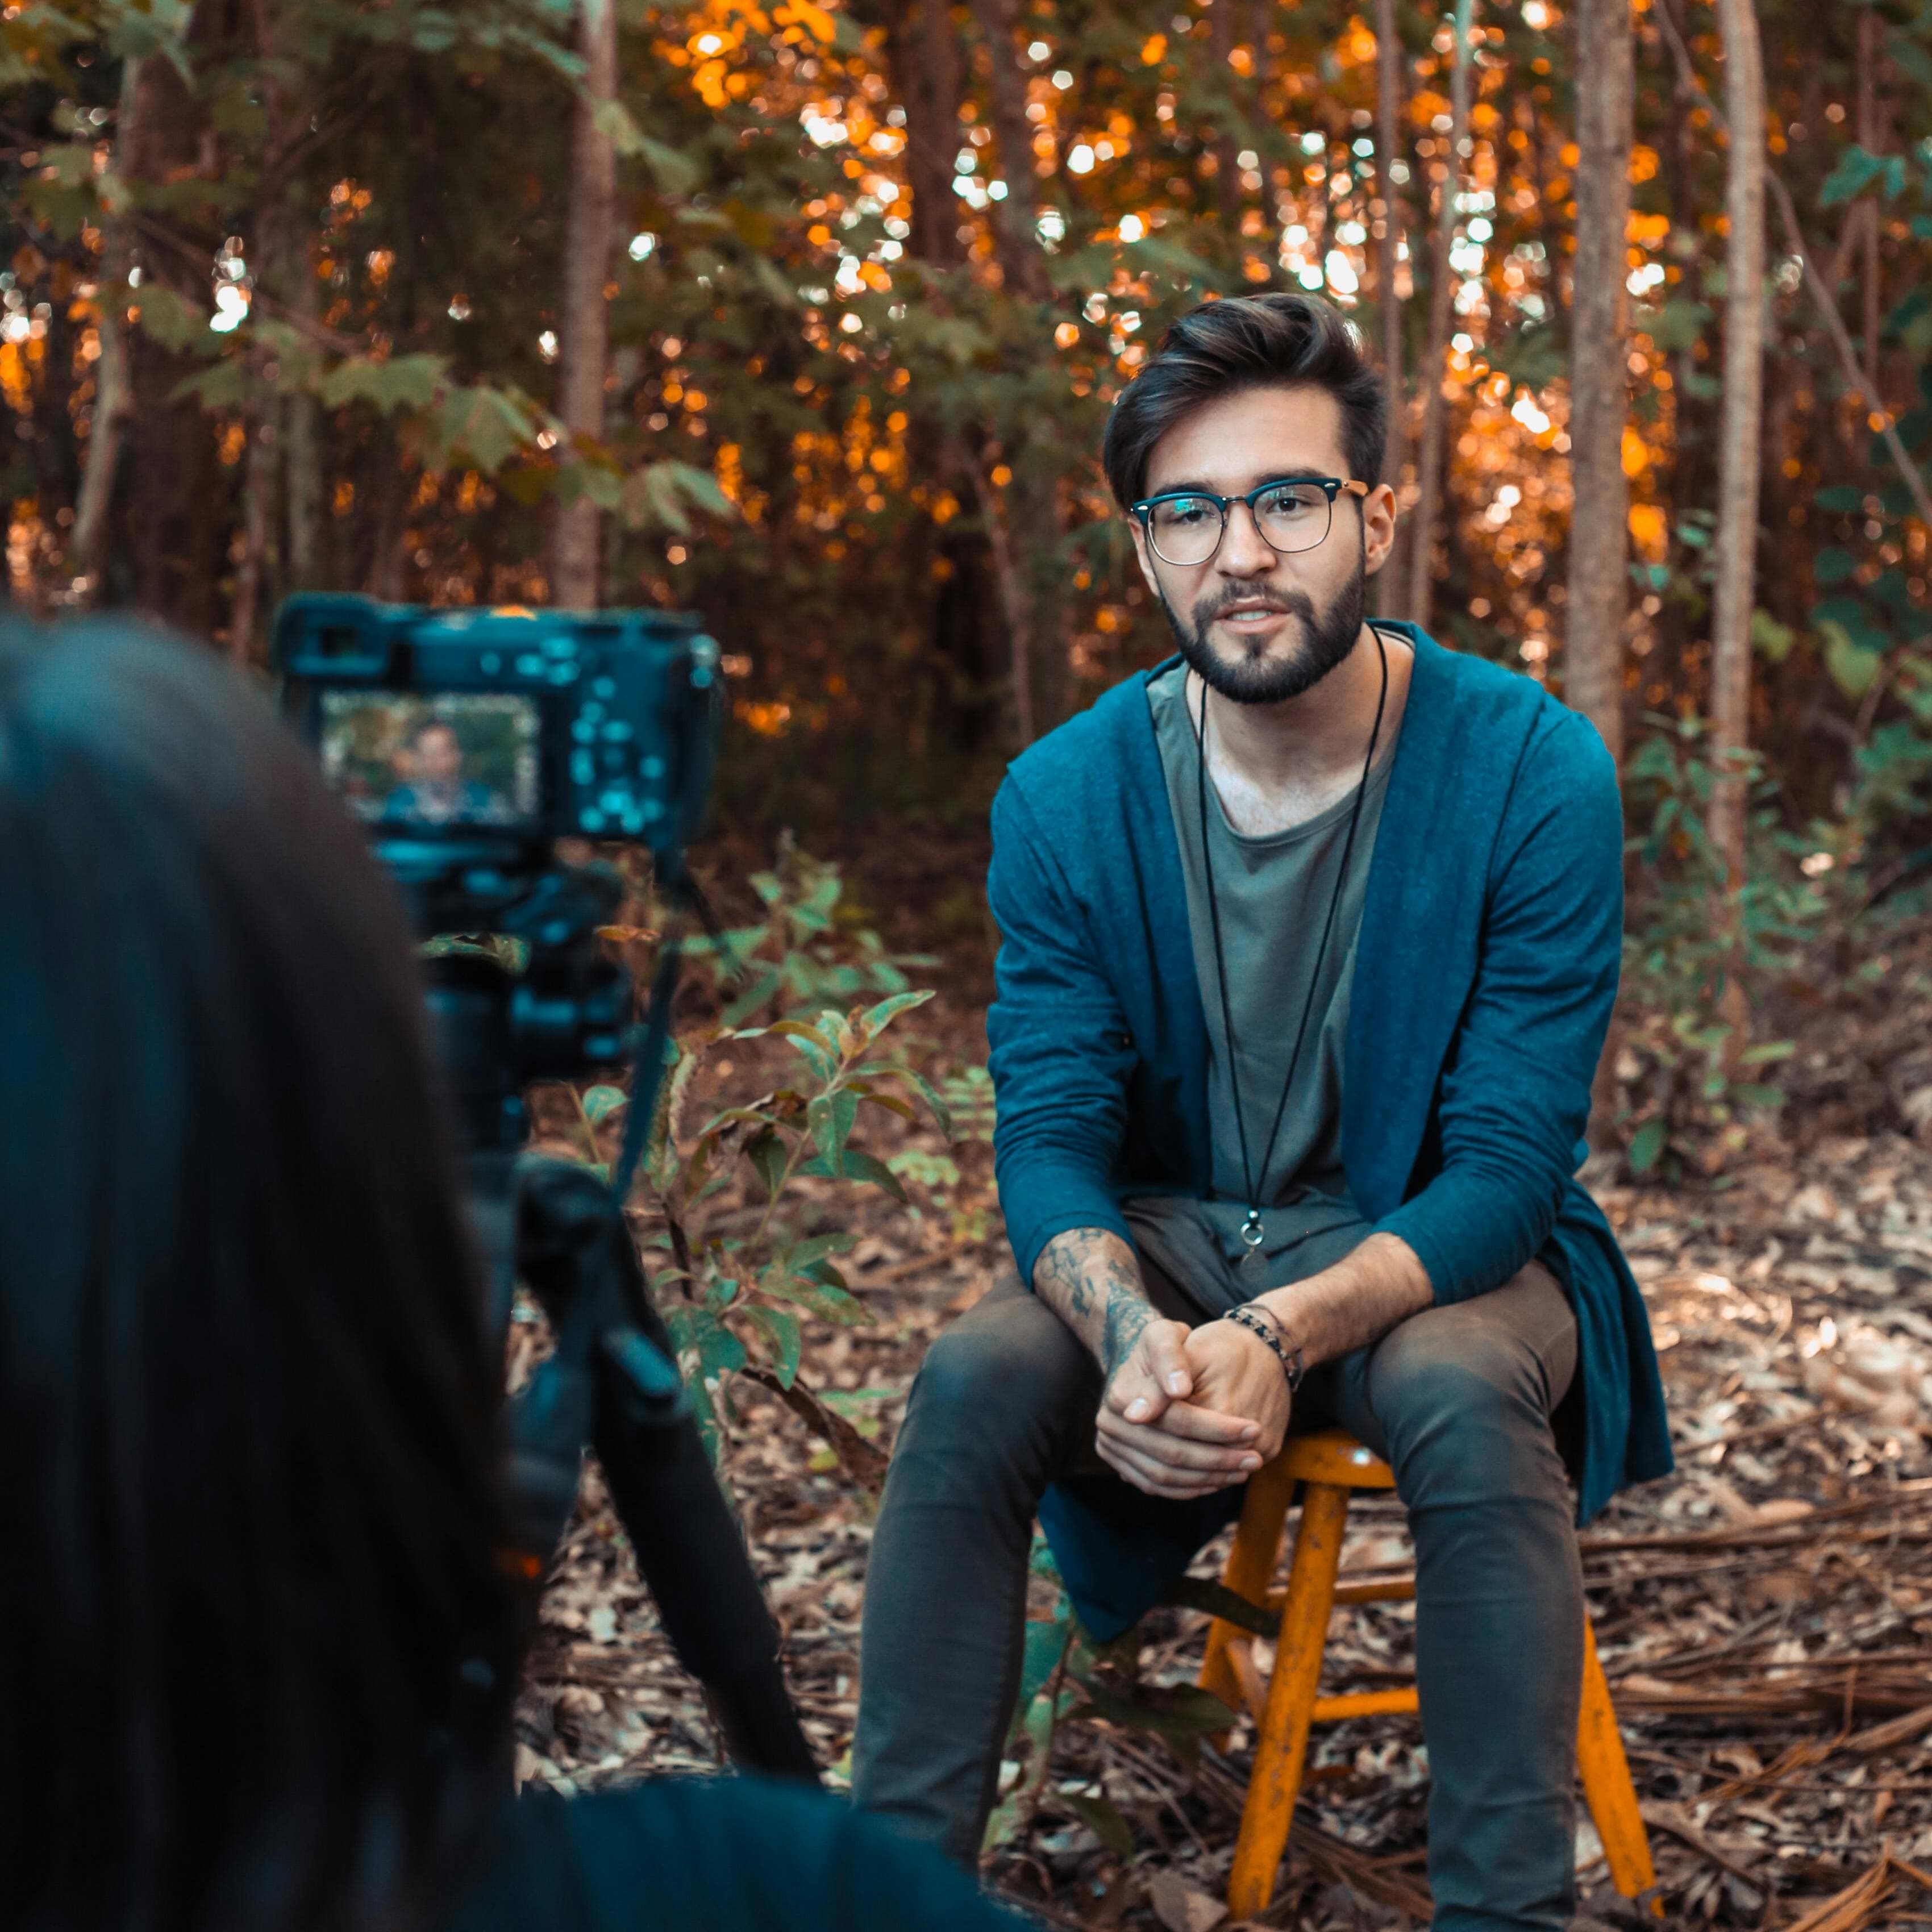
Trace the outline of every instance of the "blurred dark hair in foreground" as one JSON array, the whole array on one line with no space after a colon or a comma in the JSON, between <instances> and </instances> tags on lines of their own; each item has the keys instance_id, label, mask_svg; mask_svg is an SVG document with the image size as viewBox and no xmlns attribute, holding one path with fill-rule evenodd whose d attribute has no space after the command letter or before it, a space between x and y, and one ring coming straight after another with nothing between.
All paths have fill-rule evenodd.
<instances>
[{"instance_id":1,"label":"blurred dark hair in foreground","mask_svg":"<svg viewBox=\"0 0 1932 1932\"><path fill-rule=\"evenodd\" d=\"M0 1922L19 1929L379 1927L411 1921L468 1858L466 1836L505 1792L518 1624L509 1581L499 1570L498 1368L487 1349L402 915L354 830L264 702L201 650L158 634L98 625L48 634L0 628Z\"/></svg>"}]
</instances>

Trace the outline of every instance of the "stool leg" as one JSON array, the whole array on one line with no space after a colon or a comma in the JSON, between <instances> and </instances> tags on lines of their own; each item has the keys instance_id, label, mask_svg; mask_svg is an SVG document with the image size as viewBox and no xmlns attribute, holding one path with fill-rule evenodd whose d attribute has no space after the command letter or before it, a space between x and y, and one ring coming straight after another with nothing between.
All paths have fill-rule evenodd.
<instances>
[{"instance_id":1,"label":"stool leg","mask_svg":"<svg viewBox=\"0 0 1932 1932\"><path fill-rule=\"evenodd\" d=\"M1229 1883L1228 1906L1234 1919L1252 1918L1268 1906L1287 1841L1304 1767L1348 1504L1348 1490L1337 1486L1310 1484L1306 1492L1264 1718L1258 1738Z\"/></svg>"},{"instance_id":2,"label":"stool leg","mask_svg":"<svg viewBox=\"0 0 1932 1932\"><path fill-rule=\"evenodd\" d=\"M1222 1579L1226 1588L1258 1606L1264 1603L1293 1490L1294 1479L1285 1473L1282 1458L1277 1457L1259 1470L1247 1483L1239 1525ZM1230 1641L1247 1641L1250 1634L1218 1618L1211 1622L1198 1684L1234 1708L1240 1708L1244 1701L1240 1684L1227 1654Z\"/></svg>"},{"instance_id":3,"label":"stool leg","mask_svg":"<svg viewBox=\"0 0 1932 1932\"><path fill-rule=\"evenodd\" d=\"M1616 1889L1624 1897L1635 1898L1655 1884L1655 1876L1646 1828L1639 1808L1614 1709L1597 1650L1593 1631L1586 1621L1583 1678L1578 1732L1578 1760L1587 1802L1605 1852ZM1660 1902L1652 1909L1661 1916Z\"/></svg>"}]
</instances>

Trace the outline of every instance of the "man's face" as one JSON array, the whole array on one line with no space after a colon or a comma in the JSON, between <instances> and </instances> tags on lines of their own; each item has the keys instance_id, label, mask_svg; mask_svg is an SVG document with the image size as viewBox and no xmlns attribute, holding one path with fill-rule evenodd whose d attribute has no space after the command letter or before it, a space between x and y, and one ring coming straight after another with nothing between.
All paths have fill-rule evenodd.
<instances>
[{"instance_id":1,"label":"man's face","mask_svg":"<svg viewBox=\"0 0 1932 1932\"><path fill-rule=\"evenodd\" d=\"M1311 687L1349 653L1362 622L1365 579L1386 562L1394 533L1394 494L1382 484L1362 500L1338 494L1326 539L1312 548L1282 556L1264 542L1244 506L1231 505L1218 550L1205 563L1180 567L1156 556L1137 518L1133 532L1143 574L1162 603L1184 656L1210 687L1238 703L1280 703ZM1179 488L1236 497L1268 481L1315 476L1349 479L1340 404L1321 388L1280 386L1241 391L1202 406L1168 430L1152 451L1141 494L1147 497Z\"/></svg>"},{"instance_id":2,"label":"man's face","mask_svg":"<svg viewBox=\"0 0 1932 1932\"><path fill-rule=\"evenodd\" d=\"M434 726L424 731L418 740L416 756L418 771L424 782L432 789L446 790L454 787L460 777L463 754L454 731L446 726Z\"/></svg>"}]
</instances>

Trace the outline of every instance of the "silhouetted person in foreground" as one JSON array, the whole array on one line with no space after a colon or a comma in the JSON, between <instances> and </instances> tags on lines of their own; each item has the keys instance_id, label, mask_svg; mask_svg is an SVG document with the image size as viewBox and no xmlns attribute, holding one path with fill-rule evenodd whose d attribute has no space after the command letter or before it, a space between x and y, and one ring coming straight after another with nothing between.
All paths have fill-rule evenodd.
<instances>
[{"instance_id":1,"label":"silhouetted person in foreground","mask_svg":"<svg viewBox=\"0 0 1932 1932\"><path fill-rule=\"evenodd\" d=\"M10 1932L492 1932L492 1929L996 1928L1009 1922L940 1862L817 1793L730 1778L659 1784L577 1801L512 1800L509 1768L521 1618L507 1568L498 1429L500 1389L432 1083L410 940L388 885L300 748L212 656L157 635L96 626L58 634L0 632L0 1918Z\"/></svg>"}]
</instances>

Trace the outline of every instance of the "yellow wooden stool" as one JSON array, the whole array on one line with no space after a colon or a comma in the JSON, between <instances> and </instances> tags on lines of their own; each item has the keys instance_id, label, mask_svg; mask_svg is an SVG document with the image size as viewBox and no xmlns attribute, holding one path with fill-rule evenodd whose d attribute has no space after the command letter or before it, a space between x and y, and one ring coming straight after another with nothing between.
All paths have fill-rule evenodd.
<instances>
[{"instance_id":1,"label":"yellow wooden stool","mask_svg":"<svg viewBox=\"0 0 1932 1932\"><path fill-rule=\"evenodd\" d=\"M1390 1466L1345 1432L1334 1430L1290 1440L1277 1456L1251 1478L1223 1582L1250 1604L1281 1614L1274 1670L1268 1682L1262 1680L1249 1633L1218 1617L1211 1625L1199 1683L1233 1706L1246 1706L1258 1728L1255 1760L1228 1886L1228 1904L1235 1919L1253 1918L1269 1905L1289 1832L1312 1724L1419 1709L1415 1687L1324 1698L1318 1694L1328 1626L1333 1604L1412 1600L1413 1580L1336 1586L1350 1490L1394 1487ZM1585 1792L1618 1892L1634 1898L1655 1883L1649 1846L1595 1644L1587 1622L1577 1753ZM1268 1592L1294 1486L1306 1485L1286 1592Z\"/></svg>"}]
</instances>

